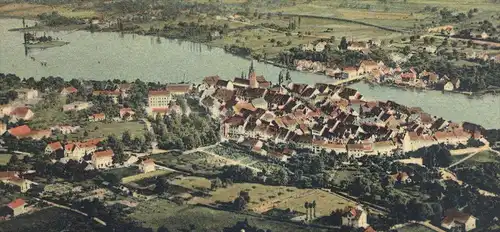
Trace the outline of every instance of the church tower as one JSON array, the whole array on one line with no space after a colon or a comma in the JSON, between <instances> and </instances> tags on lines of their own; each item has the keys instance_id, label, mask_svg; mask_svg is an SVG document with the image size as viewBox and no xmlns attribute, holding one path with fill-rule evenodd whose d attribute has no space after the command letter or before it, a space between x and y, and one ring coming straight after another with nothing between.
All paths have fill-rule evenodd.
<instances>
[{"instance_id":1,"label":"church tower","mask_svg":"<svg viewBox=\"0 0 500 232\"><path fill-rule=\"evenodd\" d=\"M249 70L248 78L249 80L249 84L250 88L258 88L259 86L259 84L256 78L256 75L253 64L253 59L252 61Z\"/></svg>"}]
</instances>

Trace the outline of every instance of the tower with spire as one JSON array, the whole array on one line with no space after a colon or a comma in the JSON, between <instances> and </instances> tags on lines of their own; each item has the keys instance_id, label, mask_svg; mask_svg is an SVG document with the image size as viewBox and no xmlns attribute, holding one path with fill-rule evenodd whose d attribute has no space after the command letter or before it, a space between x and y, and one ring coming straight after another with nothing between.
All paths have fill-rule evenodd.
<instances>
[{"instance_id":1,"label":"tower with spire","mask_svg":"<svg viewBox=\"0 0 500 232\"><path fill-rule=\"evenodd\" d=\"M258 88L259 86L259 84L256 78L256 75L253 64L253 59L252 61L249 70L248 78L249 80L249 84L250 88Z\"/></svg>"}]
</instances>

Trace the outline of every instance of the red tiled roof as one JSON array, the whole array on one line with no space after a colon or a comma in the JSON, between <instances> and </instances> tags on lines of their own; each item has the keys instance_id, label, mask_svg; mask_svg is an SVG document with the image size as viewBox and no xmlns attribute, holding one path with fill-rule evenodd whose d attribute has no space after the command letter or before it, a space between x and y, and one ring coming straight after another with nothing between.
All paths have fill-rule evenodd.
<instances>
[{"instance_id":1,"label":"red tiled roof","mask_svg":"<svg viewBox=\"0 0 500 232\"><path fill-rule=\"evenodd\" d=\"M96 114L92 114L92 117L96 119L101 119L105 118L105 114L103 113L100 113Z\"/></svg>"},{"instance_id":2,"label":"red tiled roof","mask_svg":"<svg viewBox=\"0 0 500 232\"><path fill-rule=\"evenodd\" d=\"M168 107L163 107L161 108L152 108L152 112L163 113L169 112L168 111Z\"/></svg>"},{"instance_id":3,"label":"red tiled roof","mask_svg":"<svg viewBox=\"0 0 500 232\"><path fill-rule=\"evenodd\" d=\"M17 208L26 204L26 203L23 199L19 198L15 200L7 205L9 208L13 209Z\"/></svg>"},{"instance_id":4,"label":"red tiled roof","mask_svg":"<svg viewBox=\"0 0 500 232\"><path fill-rule=\"evenodd\" d=\"M69 93L76 93L78 90L75 88L71 86L69 87L67 87L63 89L65 91Z\"/></svg>"},{"instance_id":5,"label":"red tiled roof","mask_svg":"<svg viewBox=\"0 0 500 232\"><path fill-rule=\"evenodd\" d=\"M11 171L6 171L4 172L0 172L0 180L6 180L17 177L17 172Z\"/></svg>"},{"instance_id":6,"label":"red tiled roof","mask_svg":"<svg viewBox=\"0 0 500 232\"><path fill-rule=\"evenodd\" d=\"M366 232L376 232L376 230L375 230L370 226L368 227L363 231Z\"/></svg>"},{"instance_id":7,"label":"red tiled roof","mask_svg":"<svg viewBox=\"0 0 500 232\"><path fill-rule=\"evenodd\" d=\"M21 126L17 126L19 127L12 128L8 130L9 134L10 134L16 137L26 136L30 134L32 131L27 125L23 125Z\"/></svg>"},{"instance_id":8,"label":"red tiled roof","mask_svg":"<svg viewBox=\"0 0 500 232\"><path fill-rule=\"evenodd\" d=\"M79 144L80 147L88 147L97 146L98 143L104 140L103 138L93 138L95 139L90 139L80 143Z\"/></svg>"},{"instance_id":9,"label":"red tiled roof","mask_svg":"<svg viewBox=\"0 0 500 232\"><path fill-rule=\"evenodd\" d=\"M27 107L17 107L12 111L11 111L10 115L14 115L18 117L25 117L26 115L31 110Z\"/></svg>"},{"instance_id":10,"label":"red tiled roof","mask_svg":"<svg viewBox=\"0 0 500 232\"><path fill-rule=\"evenodd\" d=\"M68 143L70 144L66 144L64 147L66 151L72 151L76 146L77 148L77 145L73 143Z\"/></svg>"},{"instance_id":11,"label":"red tiled roof","mask_svg":"<svg viewBox=\"0 0 500 232\"><path fill-rule=\"evenodd\" d=\"M170 84L166 86L166 91L171 92L182 93L186 93L190 91L191 85L187 84Z\"/></svg>"},{"instance_id":12,"label":"red tiled roof","mask_svg":"<svg viewBox=\"0 0 500 232\"><path fill-rule=\"evenodd\" d=\"M98 158L105 157L109 157L113 156L113 151L111 150L104 150L106 151L102 151L94 152L93 157Z\"/></svg>"},{"instance_id":13,"label":"red tiled roof","mask_svg":"<svg viewBox=\"0 0 500 232\"><path fill-rule=\"evenodd\" d=\"M93 91L93 95L121 95L121 92L119 90L111 91L105 90L103 91Z\"/></svg>"},{"instance_id":14,"label":"red tiled roof","mask_svg":"<svg viewBox=\"0 0 500 232\"><path fill-rule=\"evenodd\" d=\"M51 143L47 145L53 150L51 151L55 151L61 149L62 149L62 144L59 142L53 142L55 143Z\"/></svg>"},{"instance_id":15,"label":"red tiled roof","mask_svg":"<svg viewBox=\"0 0 500 232\"><path fill-rule=\"evenodd\" d=\"M352 67L346 67L345 66L344 71L357 71L357 69L358 68L354 67L350 66Z\"/></svg>"},{"instance_id":16,"label":"red tiled roof","mask_svg":"<svg viewBox=\"0 0 500 232\"><path fill-rule=\"evenodd\" d=\"M165 96L170 95L170 92L166 90L161 90L159 91L149 91L148 96Z\"/></svg>"}]
</instances>

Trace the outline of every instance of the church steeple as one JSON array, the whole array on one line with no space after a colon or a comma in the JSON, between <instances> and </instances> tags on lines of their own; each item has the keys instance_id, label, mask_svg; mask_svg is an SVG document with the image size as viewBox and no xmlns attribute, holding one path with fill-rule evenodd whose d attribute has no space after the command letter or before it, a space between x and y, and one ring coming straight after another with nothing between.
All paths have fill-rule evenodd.
<instances>
[{"instance_id":1,"label":"church steeple","mask_svg":"<svg viewBox=\"0 0 500 232\"><path fill-rule=\"evenodd\" d=\"M249 77L253 74L251 73L255 73L253 59L251 62L250 68L249 66L248 78L251 78Z\"/></svg>"}]
</instances>

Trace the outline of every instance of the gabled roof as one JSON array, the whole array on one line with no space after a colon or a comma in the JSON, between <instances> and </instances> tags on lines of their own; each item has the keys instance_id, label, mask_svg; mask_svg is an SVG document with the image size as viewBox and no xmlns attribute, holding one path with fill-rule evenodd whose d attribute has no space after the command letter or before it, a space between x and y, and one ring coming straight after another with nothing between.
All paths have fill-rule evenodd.
<instances>
[{"instance_id":1,"label":"gabled roof","mask_svg":"<svg viewBox=\"0 0 500 232\"><path fill-rule=\"evenodd\" d=\"M208 76L204 78L203 83L207 84L209 86L215 86L220 78L219 76Z\"/></svg>"},{"instance_id":2,"label":"gabled roof","mask_svg":"<svg viewBox=\"0 0 500 232\"><path fill-rule=\"evenodd\" d=\"M74 87L71 86L63 88L63 91L65 91L69 93L76 93L78 90Z\"/></svg>"},{"instance_id":3,"label":"gabled roof","mask_svg":"<svg viewBox=\"0 0 500 232\"><path fill-rule=\"evenodd\" d=\"M14 209L15 209L26 204L26 203L23 199L19 198L15 200L7 205L9 208Z\"/></svg>"},{"instance_id":4,"label":"gabled roof","mask_svg":"<svg viewBox=\"0 0 500 232\"><path fill-rule=\"evenodd\" d=\"M94 152L93 157L97 158L108 157L112 157L113 155L113 151L111 150L104 150L106 151L102 151Z\"/></svg>"},{"instance_id":5,"label":"gabled roof","mask_svg":"<svg viewBox=\"0 0 500 232\"><path fill-rule=\"evenodd\" d=\"M149 91L148 96L166 96L170 95L170 92L165 90L156 90L154 91Z\"/></svg>"},{"instance_id":6,"label":"gabled roof","mask_svg":"<svg viewBox=\"0 0 500 232\"><path fill-rule=\"evenodd\" d=\"M9 129L8 131L12 136L19 137L26 136L30 134L31 134L32 130L27 125L24 125Z\"/></svg>"},{"instance_id":7,"label":"gabled roof","mask_svg":"<svg viewBox=\"0 0 500 232\"><path fill-rule=\"evenodd\" d=\"M28 112L32 111L27 107L16 107L12 112L11 110L10 115L24 118L28 113Z\"/></svg>"},{"instance_id":8,"label":"gabled roof","mask_svg":"<svg viewBox=\"0 0 500 232\"><path fill-rule=\"evenodd\" d=\"M52 143L48 144L48 146L52 149L50 150L55 151L63 148L61 143L59 142L56 142Z\"/></svg>"},{"instance_id":9,"label":"gabled roof","mask_svg":"<svg viewBox=\"0 0 500 232\"><path fill-rule=\"evenodd\" d=\"M168 84L165 89L169 92L172 93L186 93L190 91L191 87L191 85L189 84Z\"/></svg>"},{"instance_id":10,"label":"gabled roof","mask_svg":"<svg viewBox=\"0 0 500 232\"><path fill-rule=\"evenodd\" d=\"M475 219L472 215L461 212L456 209L447 209L444 214L445 216L443 220L442 219L442 224L444 224L448 225L454 222L457 222L463 224L467 222L470 218L474 218Z\"/></svg>"},{"instance_id":11,"label":"gabled roof","mask_svg":"<svg viewBox=\"0 0 500 232\"><path fill-rule=\"evenodd\" d=\"M141 163L144 165L155 165L154 160L152 159L145 159L147 160L143 160Z\"/></svg>"},{"instance_id":12,"label":"gabled roof","mask_svg":"<svg viewBox=\"0 0 500 232\"><path fill-rule=\"evenodd\" d=\"M14 171L3 171L5 172L0 172L0 180L6 180L18 177L18 173Z\"/></svg>"}]
</instances>

